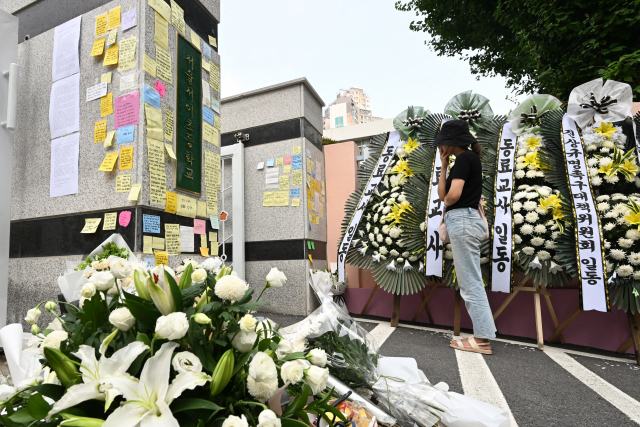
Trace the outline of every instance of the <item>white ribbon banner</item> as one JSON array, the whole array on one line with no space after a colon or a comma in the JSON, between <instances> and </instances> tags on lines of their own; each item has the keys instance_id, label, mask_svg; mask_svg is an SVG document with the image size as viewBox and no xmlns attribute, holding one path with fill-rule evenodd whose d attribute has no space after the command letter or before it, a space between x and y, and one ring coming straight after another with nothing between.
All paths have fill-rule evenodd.
<instances>
[{"instance_id":1,"label":"white ribbon banner","mask_svg":"<svg viewBox=\"0 0 640 427\"><path fill-rule=\"evenodd\" d=\"M584 311L591 310L605 312L609 311L609 300L607 290L602 238L600 221L594 200L585 155L584 145L581 135L574 120L565 114L562 121L562 128L563 148L568 176L575 221L578 265L581 288L581 306Z\"/></svg>"},{"instance_id":2,"label":"white ribbon banner","mask_svg":"<svg viewBox=\"0 0 640 427\"><path fill-rule=\"evenodd\" d=\"M432 276L442 277L443 273L443 243L440 237L440 225L442 212L444 205L440 199L438 193L438 187L440 176L442 172L442 165L440 155L436 146L431 178L431 185L428 198L429 202L427 213L427 226L425 230L426 234L425 271L426 276ZM452 119L444 118L440 124L440 130L444 123Z\"/></svg>"},{"instance_id":3,"label":"white ribbon banner","mask_svg":"<svg viewBox=\"0 0 640 427\"><path fill-rule=\"evenodd\" d=\"M640 140L636 132L636 124L634 118L633 120L633 115L630 111L629 115L632 119L633 135L635 143L636 148L636 152L639 163L640 161Z\"/></svg>"},{"instance_id":4,"label":"white ribbon banner","mask_svg":"<svg viewBox=\"0 0 640 427\"><path fill-rule=\"evenodd\" d=\"M496 162L497 168L495 179L494 218L494 224L492 232L492 291L510 293L513 285L513 217L511 207L514 179L515 154L517 150L517 135L511 131L511 123L506 123L502 127Z\"/></svg>"},{"instance_id":5,"label":"white ribbon banner","mask_svg":"<svg viewBox=\"0 0 640 427\"><path fill-rule=\"evenodd\" d=\"M396 150L400 142L400 135L398 131L392 131L388 136L386 144L381 153L377 163L358 203L358 206L352 217L348 227L339 247L338 254L338 279L341 283L345 281L345 265L347 254L357 230L366 207L379 184L383 180L389 164L393 158Z\"/></svg>"}]
</instances>

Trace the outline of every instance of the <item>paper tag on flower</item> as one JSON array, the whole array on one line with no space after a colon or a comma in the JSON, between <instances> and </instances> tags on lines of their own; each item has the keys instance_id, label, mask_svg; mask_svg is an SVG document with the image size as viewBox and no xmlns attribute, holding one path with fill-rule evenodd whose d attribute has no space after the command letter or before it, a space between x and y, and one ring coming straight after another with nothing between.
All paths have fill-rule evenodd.
<instances>
[{"instance_id":1,"label":"paper tag on flower","mask_svg":"<svg viewBox=\"0 0 640 427\"><path fill-rule=\"evenodd\" d=\"M128 226L130 222L131 216L131 211L121 211L119 217L119 224L124 227Z\"/></svg>"},{"instance_id":2,"label":"paper tag on flower","mask_svg":"<svg viewBox=\"0 0 640 427\"><path fill-rule=\"evenodd\" d=\"M165 95L166 91L166 87L162 82L158 81L156 81L155 84L155 91L160 94L160 96L162 99Z\"/></svg>"}]
</instances>

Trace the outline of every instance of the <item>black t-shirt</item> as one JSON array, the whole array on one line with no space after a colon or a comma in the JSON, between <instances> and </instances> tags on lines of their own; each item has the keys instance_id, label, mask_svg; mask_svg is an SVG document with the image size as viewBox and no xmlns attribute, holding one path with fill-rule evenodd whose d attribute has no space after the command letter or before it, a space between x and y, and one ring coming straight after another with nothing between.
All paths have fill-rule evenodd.
<instances>
[{"instance_id":1,"label":"black t-shirt","mask_svg":"<svg viewBox=\"0 0 640 427\"><path fill-rule=\"evenodd\" d=\"M453 179L463 179L464 183L461 195L458 201L452 205L447 207L447 211L467 207L477 209L482 193L482 168L479 156L469 149L456 157L455 162L446 181L445 191L448 193Z\"/></svg>"}]
</instances>

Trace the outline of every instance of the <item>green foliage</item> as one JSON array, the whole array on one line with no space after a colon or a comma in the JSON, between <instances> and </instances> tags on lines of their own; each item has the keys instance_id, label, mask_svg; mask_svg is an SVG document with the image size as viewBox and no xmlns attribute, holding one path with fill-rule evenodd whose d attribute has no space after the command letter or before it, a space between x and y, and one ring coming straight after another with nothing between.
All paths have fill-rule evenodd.
<instances>
[{"instance_id":1,"label":"green foliage","mask_svg":"<svg viewBox=\"0 0 640 427\"><path fill-rule=\"evenodd\" d=\"M97 255L92 258L91 256L87 257L85 261L79 264L75 269L75 271L80 271L84 270L88 267L95 261L99 262L106 259L113 255L124 259L128 259L129 251L125 248L119 248L114 242L109 242L102 246L103 252Z\"/></svg>"},{"instance_id":2,"label":"green foliage","mask_svg":"<svg viewBox=\"0 0 640 427\"><path fill-rule=\"evenodd\" d=\"M410 23L411 31L426 32L431 36L425 43L441 56L459 56L470 62L472 73L482 77L500 75L506 78L508 86L520 94L535 92L551 94L566 102L573 87L600 76L630 83L634 86L634 99L640 100L638 70L640 66L640 38L636 37L640 30L640 0L589 2L577 0L554 1L532 0L515 1L497 0L479 0L471 2L455 2L444 0L408 0L395 2L396 9L414 12L418 18Z\"/></svg>"}]
</instances>

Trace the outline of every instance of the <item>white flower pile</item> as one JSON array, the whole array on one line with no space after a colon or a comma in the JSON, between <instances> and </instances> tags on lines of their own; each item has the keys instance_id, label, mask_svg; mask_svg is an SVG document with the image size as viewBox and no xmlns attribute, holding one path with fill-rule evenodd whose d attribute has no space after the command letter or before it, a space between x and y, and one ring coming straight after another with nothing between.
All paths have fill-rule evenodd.
<instances>
[{"instance_id":1,"label":"white flower pile","mask_svg":"<svg viewBox=\"0 0 640 427\"><path fill-rule=\"evenodd\" d=\"M534 184L542 184L544 181L544 173L540 168L538 154L539 151L544 145L541 135L536 133L531 133L529 130L518 137L518 143L516 155L516 161L515 166L516 170L514 174L515 179L523 183Z\"/></svg>"}]
</instances>

